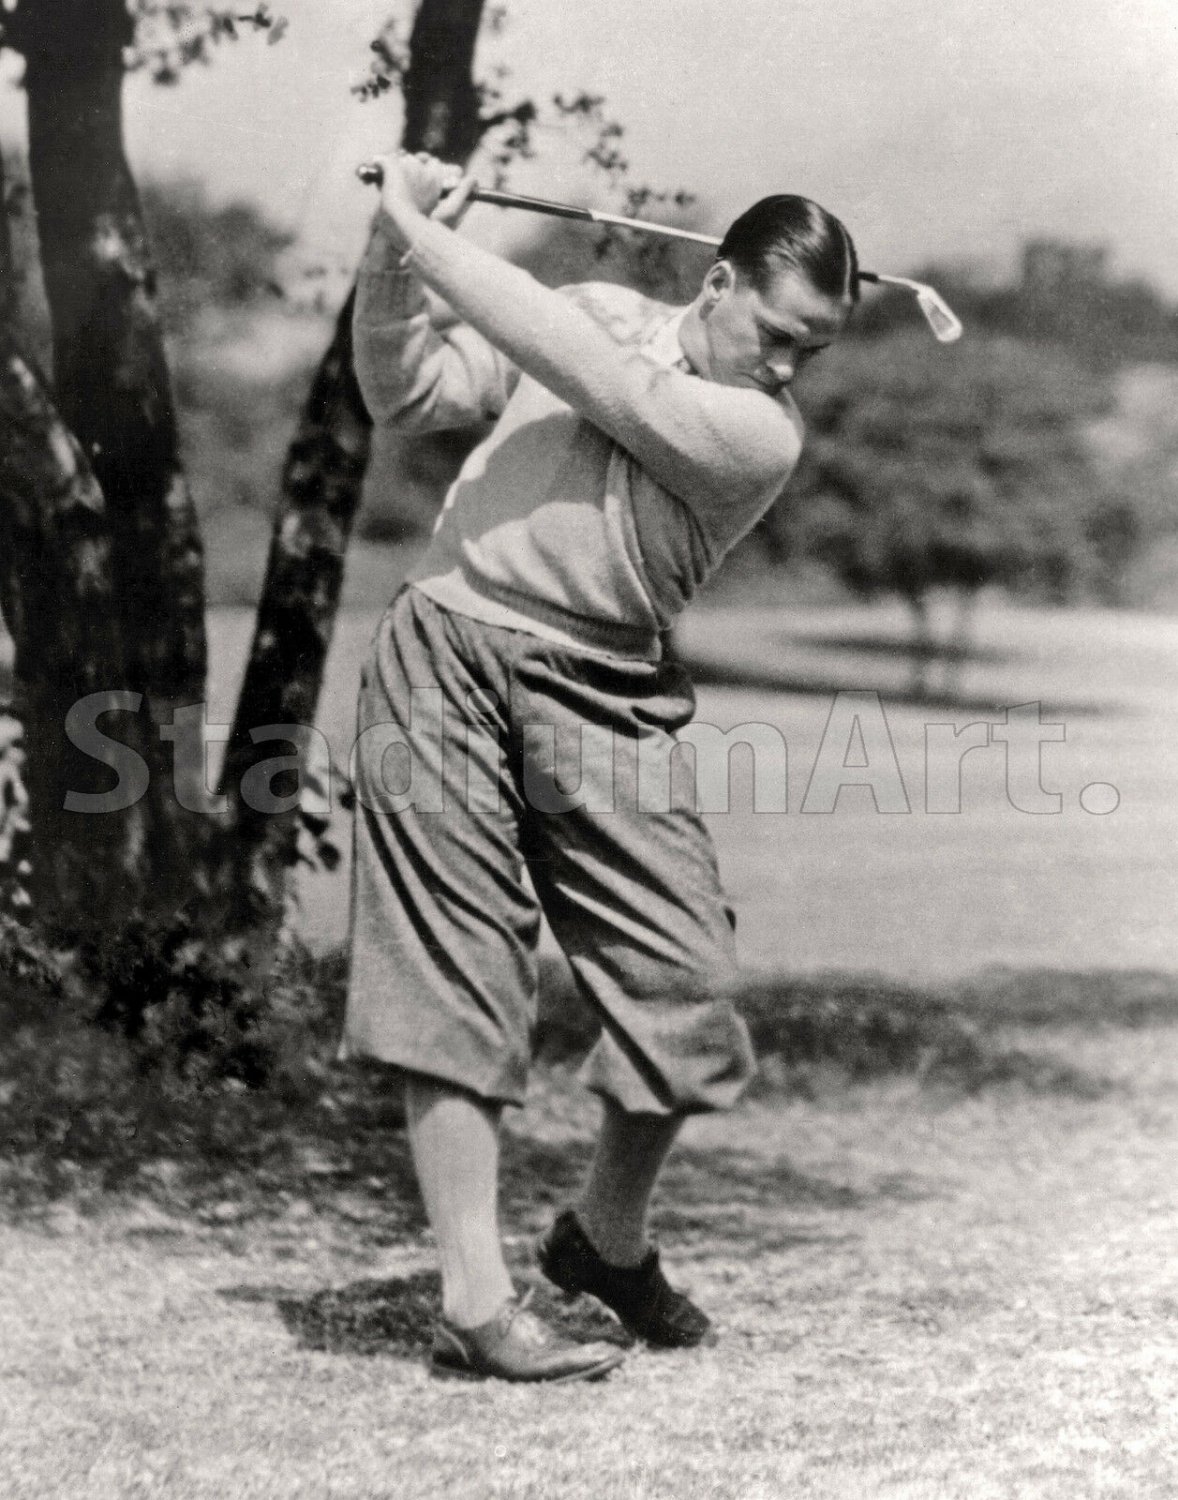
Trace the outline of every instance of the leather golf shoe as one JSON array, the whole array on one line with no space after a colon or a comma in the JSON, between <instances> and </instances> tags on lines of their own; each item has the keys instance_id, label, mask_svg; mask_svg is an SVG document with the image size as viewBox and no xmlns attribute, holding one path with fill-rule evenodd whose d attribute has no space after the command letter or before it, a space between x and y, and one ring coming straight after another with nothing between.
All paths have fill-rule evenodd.
<instances>
[{"instance_id":1,"label":"leather golf shoe","mask_svg":"<svg viewBox=\"0 0 1178 1500\"><path fill-rule=\"evenodd\" d=\"M709 1318L684 1295L672 1289L661 1270L658 1250L652 1246L637 1267L616 1266L602 1259L588 1238L572 1209L563 1211L537 1246L539 1265L547 1278L568 1294L589 1293L611 1309L631 1333L651 1345L666 1348L686 1348L716 1341Z\"/></svg>"},{"instance_id":2,"label":"leather golf shoe","mask_svg":"<svg viewBox=\"0 0 1178 1500\"><path fill-rule=\"evenodd\" d=\"M472 1379L495 1378L508 1381L558 1383L602 1378L619 1365L625 1357L624 1349L606 1342L581 1343L566 1337L529 1309L530 1292L523 1298L510 1298L490 1321L466 1330L441 1319L435 1329L430 1368L438 1376Z\"/></svg>"}]
</instances>

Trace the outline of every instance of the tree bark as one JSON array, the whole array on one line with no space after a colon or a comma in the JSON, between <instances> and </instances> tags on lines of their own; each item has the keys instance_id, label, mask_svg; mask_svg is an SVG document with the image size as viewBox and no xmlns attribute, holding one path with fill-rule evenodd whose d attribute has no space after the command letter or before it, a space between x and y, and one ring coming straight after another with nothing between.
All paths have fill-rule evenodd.
<instances>
[{"instance_id":1,"label":"tree bark","mask_svg":"<svg viewBox=\"0 0 1178 1500\"><path fill-rule=\"evenodd\" d=\"M297 845L297 813L278 814L250 805L242 791L249 768L288 749L269 740L255 745L250 732L265 725L313 725L342 586L344 559L369 457L371 424L353 373L351 323L354 294L349 294L338 317L334 336L316 374L284 467L281 505L274 529L251 649L222 773L221 788L230 798L234 834L228 880L236 899L228 904L245 925L276 926L281 919ZM292 790L276 783L270 788L277 798Z\"/></svg>"},{"instance_id":2,"label":"tree bark","mask_svg":"<svg viewBox=\"0 0 1178 1500\"><path fill-rule=\"evenodd\" d=\"M54 380L60 416L77 438L106 502L114 603L123 645L122 680L116 685L145 695L145 719L140 735L151 771L141 849L143 883L163 902L186 891L199 864L192 856L206 832L206 820L184 813L174 793L171 751L158 734L178 706L203 700L206 674L203 556L196 513L180 462L177 424L156 301L156 277L134 182L126 160L122 126L123 47L132 40L132 22L122 0L25 0L14 18L13 39L26 57L30 168L53 331ZM193 794L200 768L180 767Z\"/></svg>"},{"instance_id":3,"label":"tree bark","mask_svg":"<svg viewBox=\"0 0 1178 1500\"><path fill-rule=\"evenodd\" d=\"M80 450L36 376L6 336L0 349L0 546L3 550L1 598L15 648L13 709L24 730L24 775L33 835L30 892L35 910L50 922L78 929L101 921L111 908L141 894L146 809L143 802L99 815L63 808L65 790L92 795L110 790L114 777L109 767L72 744L66 732L66 714L79 699L122 685L125 678L111 577L110 541L102 494ZM134 722L120 715L104 718L100 727L140 754L145 746Z\"/></svg>"},{"instance_id":4,"label":"tree bark","mask_svg":"<svg viewBox=\"0 0 1178 1500\"><path fill-rule=\"evenodd\" d=\"M63 807L66 790L92 795L110 787L111 770L73 745L65 732L66 714L76 700L119 684L124 677L118 625L111 588L110 541L102 493L79 447L56 411L40 377L20 352L14 332L17 294L7 215L0 211L0 610L14 645L12 713L0 758L0 893L5 907L23 915L30 904L51 924L78 929L102 920L112 892L137 894L145 824L140 803L98 819ZM5 175L0 158L0 210L5 202Z\"/></svg>"},{"instance_id":5,"label":"tree bark","mask_svg":"<svg viewBox=\"0 0 1178 1500\"><path fill-rule=\"evenodd\" d=\"M7 183L3 156L0 152L0 349L16 352L14 328L17 306L16 276L7 208ZM0 561L0 618L6 625L10 635L16 602L12 587L15 574L13 551L9 541L9 519L6 509L0 508L0 544L4 546L3 557Z\"/></svg>"},{"instance_id":6,"label":"tree bark","mask_svg":"<svg viewBox=\"0 0 1178 1500\"><path fill-rule=\"evenodd\" d=\"M29 878L28 797L24 774L23 723L14 717L11 696L0 707L0 914L21 914L29 901ZM10 347L17 302L15 272L7 211L7 190L3 158L0 154L0 349ZM0 497L0 622L11 623L16 609L13 539L8 508Z\"/></svg>"},{"instance_id":7,"label":"tree bark","mask_svg":"<svg viewBox=\"0 0 1178 1500\"><path fill-rule=\"evenodd\" d=\"M230 877L240 899L229 904L251 922L262 919L276 939L296 858L298 813L262 815L245 804L241 784L250 767L287 750L270 742L252 744L250 730L266 724L313 724L342 585L344 555L359 502L370 449L371 421L364 407L352 368L351 317L354 288L340 314L332 341L317 372L288 456L253 642L220 783L235 809L234 867ZM411 36L409 65L404 81L406 116L403 143L407 150L427 149L447 160L466 161L482 134L477 94L472 75L474 52L484 0L422 0Z\"/></svg>"},{"instance_id":8,"label":"tree bark","mask_svg":"<svg viewBox=\"0 0 1178 1500\"><path fill-rule=\"evenodd\" d=\"M443 159L465 163L478 145L482 132L478 93L473 77L473 61L485 0L423 0L416 15L409 46L410 63L403 81L405 115L403 141L406 150L424 150Z\"/></svg>"},{"instance_id":9,"label":"tree bark","mask_svg":"<svg viewBox=\"0 0 1178 1500\"><path fill-rule=\"evenodd\" d=\"M11 331L16 314L17 298L16 277L7 207L7 186L3 158L0 154L0 330L7 334Z\"/></svg>"}]
</instances>

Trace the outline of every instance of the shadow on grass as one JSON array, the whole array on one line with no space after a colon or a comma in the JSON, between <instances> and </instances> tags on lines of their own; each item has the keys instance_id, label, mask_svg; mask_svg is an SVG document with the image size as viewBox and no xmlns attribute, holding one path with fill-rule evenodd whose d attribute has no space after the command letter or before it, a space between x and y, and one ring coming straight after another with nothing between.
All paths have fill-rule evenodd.
<instances>
[{"instance_id":1,"label":"shadow on grass","mask_svg":"<svg viewBox=\"0 0 1178 1500\"><path fill-rule=\"evenodd\" d=\"M440 1285L436 1273L419 1272L405 1277L358 1280L340 1288L325 1289L309 1294L280 1286L238 1286L220 1292L228 1300L272 1305L300 1348L337 1354L414 1358L425 1353L429 1348L432 1326L440 1308Z\"/></svg>"},{"instance_id":2,"label":"shadow on grass","mask_svg":"<svg viewBox=\"0 0 1178 1500\"><path fill-rule=\"evenodd\" d=\"M912 1199L918 1191L903 1174L885 1179L866 1192L799 1172L787 1163L737 1151L680 1147L670 1160L654 1221L655 1234L673 1248L680 1263L697 1253L728 1260L843 1243L855 1233L844 1221L814 1224L813 1211L856 1212L883 1198ZM418 1358L426 1356L440 1304L439 1279L435 1272L417 1271L403 1276L361 1279L311 1293L280 1285L239 1285L222 1290L228 1300L270 1304L301 1348L334 1354ZM517 1232L510 1241L509 1259L516 1286L529 1293L536 1311L574 1337L628 1343L629 1339L616 1320L591 1298L565 1299L537 1272L531 1247L534 1234L549 1223L554 1206L568 1199L588 1164L588 1140L546 1143L510 1128L505 1132L502 1191L505 1221ZM799 1209L810 1214L810 1223L798 1224Z\"/></svg>"},{"instance_id":3,"label":"shadow on grass","mask_svg":"<svg viewBox=\"0 0 1178 1500\"><path fill-rule=\"evenodd\" d=\"M311 1293L275 1286L244 1286L227 1288L220 1294L229 1300L272 1305L299 1348L334 1354L416 1359L428 1355L434 1322L440 1311L440 1281L435 1272L416 1272L406 1276L383 1279L368 1278ZM531 1306L548 1321L581 1341L602 1340L625 1346L631 1342L619 1323L589 1298L568 1302L539 1277L515 1274L517 1286L531 1293Z\"/></svg>"},{"instance_id":4,"label":"shadow on grass","mask_svg":"<svg viewBox=\"0 0 1178 1500\"><path fill-rule=\"evenodd\" d=\"M793 644L845 654L861 654L908 661L922 659L940 662L997 664L1009 662L1015 658L1015 653L1002 649L949 640L928 642L879 634L837 634L791 630L780 637L784 645Z\"/></svg>"}]
</instances>

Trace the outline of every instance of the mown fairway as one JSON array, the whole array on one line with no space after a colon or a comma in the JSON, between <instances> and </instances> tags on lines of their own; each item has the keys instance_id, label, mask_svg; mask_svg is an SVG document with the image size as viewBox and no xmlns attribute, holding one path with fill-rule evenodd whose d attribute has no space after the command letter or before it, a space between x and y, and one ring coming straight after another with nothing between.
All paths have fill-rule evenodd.
<instances>
[{"instance_id":1,"label":"mown fairway","mask_svg":"<svg viewBox=\"0 0 1178 1500\"><path fill-rule=\"evenodd\" d=\"M788 813L754 813L748 750L734 752L730 812L711 816L723 874L738 913L744 958L752 967L800 971L832 967L941 978L993 965L1178 969L1178 859L1178 744L1173 731L1178 705L1178 622L1166 617L1079 611L1041 612L993 605L978 612L975 650L950 693L920 705L891 696L907 687L908 669L893 647L906 641L907 622L900 610L698 610L688 619L683 644L692 658L746 676L743 685L699 688L699 718L725 731L745 723L768 728L788 749ZM838 689L880 691L883 711L868 708L861 728L890 737L909 812L876 812L868 787L845 788L833 813L801 811L823 735ZM976 749L961 762L961 812L926 812L926 766L942 788L952 756L945 737L984 721L1001 728L1007 707L1040 702L1044 731L1042 786L1062 796L1061 812L1021 812L1009 799L1002 744ZM357 674L378 614L370 610L341 616L319 722L343 766L353 739ZM244 615L227 611L215 615L210 718L229 718L248 626ZM346 929L346 869L334 878L312 875L303 881L305 934L319 946L341 941ZM1079 792L1093 782L1116 786L1121 800L1112 814L1083 810ZM336 830L346 854L349 835L345 815ZM843 760L846 738L832 753Z\"/></svg>"}]
</instances>

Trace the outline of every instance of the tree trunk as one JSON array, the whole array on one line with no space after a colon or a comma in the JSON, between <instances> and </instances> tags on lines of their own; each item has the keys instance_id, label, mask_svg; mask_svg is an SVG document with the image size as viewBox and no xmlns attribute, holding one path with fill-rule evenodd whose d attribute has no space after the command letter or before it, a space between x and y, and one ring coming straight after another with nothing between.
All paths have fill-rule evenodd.
<instances>
[{"instance_id":1,"label":"tree trunk","mask_svg":"<svg viewBox=\"0 0 1178 1500\"><path fill-rule=\"evenodd\" d=\"M342 309L333 338L316 375L287 460L255 633L220 783L235 809L236 838L232 884L239 898L229 904L252 922L260 916L276 940L296 856L298 813L262 815L245 804L242 781L249 768L288 750L271 741L253 745L249 730L267 724L313 724L342 585L343 562L369 458L371 421L363 405L352 368L351 315L354 290ZM409 65L404 81L406 116L403 144L407 150L427 149L445 159L465 162L479 140L481 125L472 73L475 46L484 0L422 0L411 36Z\"/></svg>"},{"instance_id":2,"label":"tree trunk","mask_svg":"<svg viewBox=\"0 0 1178 1500\"><path fill-rule=\"evenodd\" d=\"M7 209L7 186L3 158L0 154L0 330L5 336L11 332L16 314L17 302L16 275Z\"/></svg>"},{"instance_id":3,"label":"tree trunk","mask_svg":"<svg viewBox=\"0 0 1178 1500\"><path fill-rule=\"evenodd\" d=\"M123 681L119 630L112 599L110 546L103 497L82 452L55 409L42 382L19 351L13 329L18 300L7 216L0 210L0 610L14 645L13 695L0 758L0 894L5 908L23 914L30 903L46 920L75 930L101 920L112 890L135 893L144 834L142 805L137 804L100 818L63 807L66 790L92 795L110 787L111 769L74 746L65 733L66 714L77 700ZM0 159L0 208L5 202L5 175Z\"/></svg>"},{"instance_id":4,"label":"tree trunk","mask_svg":"<svg viewBox=\"0 0 1178 1500\"><path fill-rule=\"evenodd\" d=\"M177 706L203 700L206 674L203 557L196 514L181 466L176 418L158 315L155 276L136 190L125 156L122 134L123 47L132 39L132 24L122 0L26 0L17 13L14 40L26 57L30 167L46 290L52 318L55 389L61 417L77 438L106 501L114 602L123 645L123 673L116 685L144 695L146 712L139 732L150 768L141 851L143 884L163 903L189 889L199 862L193 858L208 821L183 812L174 793L171 751L158 734ZM191 800L202 768L181 767Z\"/></svg>"},{"instance_id":5,"label":"tree trunk","mask_svg":"<svg viewBox=\"0 0 1178 1500\"><path fill-rule=\"evenodd\" d=\"M30 892L35 910L49 921L77 930L102 920L114 901L134 900L140 892L145 825L144 802L98 815L63 808L64 791L93 795L110 789L115 778L110 767L72 744L65 731L67 713L78 700L124 682L115 603L109 583L113 573L103 497L83 455L31 369L6 337L0 350L0 546L3 550L0 591L6 622L15 644L13 713L24 728L24 773L33 838ZM103 718L100 728L141 753L145 745L125 714Z\"/></svg>"},{"instance_id":6,"label":"tree trunk","mask_svg":"<svg viewBox=\"0 0 1178 1500\"><path fill-rule=\"evenodd\" d=\"M482 133L478 94L473 78L473 61L485 0L423 0L415 19L409 46L410 63L403 81L405 113L403 143L408 151L424 150L447 161L466 162L478 144Z\"/></svg>"},{"instance_id":7,"label":"tree trunk","mask_svg":"<svg viewBox=\"0 0 1178 1500\"><path fill-rule=\"evenodd\" d=\"M28 797L24 774L23 723L12 715L11 693L0 706L0 915L22 915L29 901L29 856ZM17 303L15 272L7 212L7 192L3 158L0 154L0 348L9 348ZM0 622L11 623L16 610L14 554L9 510L0 491ZM0 453L6 450L7 442L0 432Z\"/></svg>"}]
</instances>

